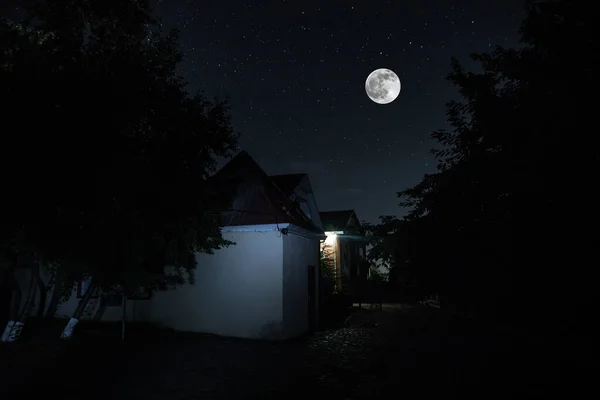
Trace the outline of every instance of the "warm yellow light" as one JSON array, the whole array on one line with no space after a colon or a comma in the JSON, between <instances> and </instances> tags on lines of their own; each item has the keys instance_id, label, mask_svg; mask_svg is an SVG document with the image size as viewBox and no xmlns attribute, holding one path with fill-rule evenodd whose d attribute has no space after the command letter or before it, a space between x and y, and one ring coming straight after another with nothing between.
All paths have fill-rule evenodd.
<instances>
[{"instance_id":1,"label":"warm yellow light","mask_svg":"<svg viewBox=\"0 0 600 400\"><path fill-rule=\"evenodd\" d=\"M335 243L337 236L336 234L332 234L332 235L327 236L325 240L325 244L327 245L331 245L335 244Z\"/></svg>"}]
</instances>

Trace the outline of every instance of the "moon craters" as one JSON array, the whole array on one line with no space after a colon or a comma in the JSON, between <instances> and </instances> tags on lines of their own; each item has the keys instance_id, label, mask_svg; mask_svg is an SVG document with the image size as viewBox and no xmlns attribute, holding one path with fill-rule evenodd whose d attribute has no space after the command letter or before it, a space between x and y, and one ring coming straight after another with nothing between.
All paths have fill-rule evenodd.
<instances>
[{"instance_id":1,"label":"moon craters","mask_svg":"<svg viewBox=\"0 0 600 400\"><path fill-rule=\"evenodd\" d=\"M391 70L382 68L374 71L367 78L365 85L365 89L368 96L375 102L379 104L386 104L390 103L396 99L400 92L401 84L397 75Z\"/></svg>"}]
</instances>

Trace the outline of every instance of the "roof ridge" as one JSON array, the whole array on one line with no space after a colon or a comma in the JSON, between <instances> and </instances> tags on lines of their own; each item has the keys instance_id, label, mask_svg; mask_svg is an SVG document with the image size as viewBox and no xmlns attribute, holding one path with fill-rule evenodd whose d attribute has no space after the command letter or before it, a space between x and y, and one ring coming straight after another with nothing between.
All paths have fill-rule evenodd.
<instances>
[{"instance_id":1,"label":"roof ridge","mask_svg":"<svg viewBox=\"0 0 600 400\"><path fill-rule=\"evenodd\" d=\"M256 161L245 151L241 151L212 176L218 183L220 179L226 181L230 179L235 180L244 181L248 179L257 180L257 184L261 186L265 196L263 201L270 203L268 207L274 209L279 214L290 221L279 221L280 223L284 222L297 223L300 227L304 226L310 229L317 229L312 222L289 198L284 191L274 182L273 177L268 175ZM308 175L306 174L295 174L298 175ZM277 219L277 215L273 215Z\"/></svg>"}]
</instances>

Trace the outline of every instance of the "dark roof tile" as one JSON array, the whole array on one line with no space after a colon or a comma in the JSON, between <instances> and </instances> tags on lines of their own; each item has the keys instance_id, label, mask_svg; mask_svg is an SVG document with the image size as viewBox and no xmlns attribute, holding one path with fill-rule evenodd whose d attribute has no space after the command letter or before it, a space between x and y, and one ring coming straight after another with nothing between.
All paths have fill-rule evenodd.
<instances>
[{"instance_id":1,"label":"dark roof tile","mask_svg":"<svg viewBox=\"0 0 600 400\"><path fill-rule=\"evenodd\" d=\"M277 185L273 181L252 158L247 152L242 151L210 178L214 187L231 191L234 195L235 209L222 211L221 220L223 226L257 225L283 223L289 223L305 229L321 233L320 229L314 225L294 203L289 200L288 195Z\"/></svg>"}]
</instances>

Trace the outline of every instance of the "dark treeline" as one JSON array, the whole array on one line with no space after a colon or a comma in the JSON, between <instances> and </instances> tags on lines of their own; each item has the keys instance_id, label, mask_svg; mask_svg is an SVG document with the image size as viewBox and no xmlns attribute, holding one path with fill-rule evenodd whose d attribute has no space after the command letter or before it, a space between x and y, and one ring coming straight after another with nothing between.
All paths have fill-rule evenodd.
<instances>
[{"instance_id":1,"label":"dark treeline","mask_svg":"<svg viewBox=\"0 0 600 400\"><path fill-rule=\"evenodd\" d=\"M0 140L0 175L3 189L0 198L0 277L3 289L19 295L13 276L16 268L31 269L30 291L22 294L25 309L10 309L8 319L23 326L35 297L40 273L50 276L53 289L47 316L52 316L59 300L70 295L75 282L92 276L89 292L100 289L103 295L135 293L139 288L163 289L194 278L195 252L210 252L230 243L221 236L218 215L230 200L209 186L208 177L215 169L218 157L228 157L236 150L237 137L232 130L227 102L207 100L202 94L188 95L185 82L175 71L183 56L178 48L176 31L165 32L160 22L152 14L147 0L75 0L63 1L23 0L23 18L16 20L0 19L0 96L3 123ZM85 307L86 295L72 317L77 320ZM10 296L3 296L4 303L10 303Z\"/></svg>"},{"instance_id":2,"label":"dark treeline","mask_svg":"<svg viewBox=\"0 0 600 400\"><path fill-rule=\"evenodd\" d=\"M522 45L519 49L498 48L487 54L476 54L471 57L481 64L482 73L466 72L455 59L448 79L460 92L462 100L447 104L447 115L452 129L432 133L440 146L432 151L438 161L437 173L427 175L415 186L398 193L402 205L411 209L402 220L391 217L382 218L380 225L369 226L375 245L370 257L385 259L391 264L391 280L418 297L439 293L444 307L474 316L537 328L549 326L552 331L575 329L573 324L591 320L588 313L594 291L593 272L597 214L594 177L599 163L594 134L589 131L594 125L593 101L586 94L596 87L593 49L598 40L592 35L592 6L588 1L554 1L528 2L526 17L521 25Z\"/></svg>"}]
</instances>

